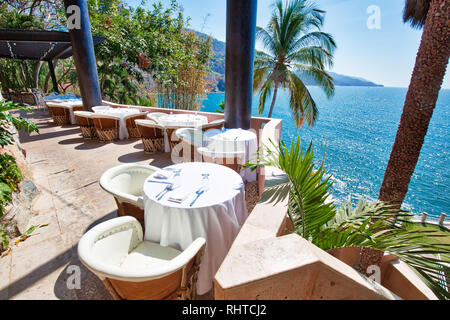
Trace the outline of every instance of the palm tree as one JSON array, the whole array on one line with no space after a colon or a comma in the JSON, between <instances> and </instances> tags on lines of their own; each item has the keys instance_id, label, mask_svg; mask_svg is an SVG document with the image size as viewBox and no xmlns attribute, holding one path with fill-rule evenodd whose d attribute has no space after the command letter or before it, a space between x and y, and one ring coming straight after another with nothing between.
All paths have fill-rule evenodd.
<instances>
[{"instance_id":1,"label":"palm tree","mask_svg":"<svg viewBox=\"0 0 450 320\"><path fill-rule=\"evenodd\" d=\"M404 16L404 21L411 23L413 27L424 27L423 34L409 88L407 93L403 111L395 140L379 194L379 199L390 203L401 204L405 198L410 180L416 166L432 114L436 104L450 55L450 27L448 23L450 16L450 2L446 0L408 0L405 5Z\"/></svg>"},{"instance_id":2,"label":"palm tree","mask_svg":"<svg viewBox=\"0 0 450 320\"><path fill-rule=\"evenodd\" d=\"M404 22L410 22L413 27L424 28L420 46L417 54L416 61L408 91L406 97L402 115L379 194L379 200L394 204L401 205L407 193L411 177L415 169L429 124L433 113L446 70L450 54L450 36L449 32L450 4L449 0L407 0L404 9ZM382 256L370 250L362 250L360 268L365 271L369 265L379 264Z\"/></svg>"},{"instance_id":3,"label":"palm tree","mask_svg":"<svg viewBox=\"0 0 450 320\"><path fill-rule=\"evenodd\" d=\"M292 0L283 5L282 0L277 0L273 5L273 11L271 19L266 29L257 26L256 36L263 44L267 52L257 51L255 56L254 71L254 80L253 89L256 93L259 89L259 106L258 111L260 115L264 112L265 101L273 92L273 95L268 117L271 117L279 88L288 89L290 94L290 108L293 114L297 127L301 127L304 118L311 127L318 117L318 110L316 104L301 77L306 77L312 80L323 89L329 99L334 93L334 86L332 78L324 69L333 65L333 53L336 47L333 37L329 34L321 31L324 21L324 11L320 10L313 4L306 0Z\"/></svg>"},{"instance_id":4,"label":"palm tree","mask_svg":"<svg viewBox=\"0 0 450 320\"><path fill-rule=\"evenodd\" d=\"M324 161L317 165L314 161L314 153L311 145L305 150L298 135L296 142L292 142L289 148L283 141L278 145L266 146L256 163L250 163L245 166L253 170L260 166L273 166L285 172L285 176L279 178L276 184L265 188L260 201L278 202L288 198L288 215L292 223L293 228L291 232L296 233L326 251L330 251L341 248L365 248L393 255L411 267L418 275L440 299L450 299L450 293L439 283L441 274L450 274L449 260L450 252L450 245L439 242L441 236L432 231L409 232L404 223L408 222L409 214L396 206L380 202L370 203L362 198L354 208L350 200L339 207L331 200L329 190L332 184L324 166Z\"/></svg>"}]
</instances>

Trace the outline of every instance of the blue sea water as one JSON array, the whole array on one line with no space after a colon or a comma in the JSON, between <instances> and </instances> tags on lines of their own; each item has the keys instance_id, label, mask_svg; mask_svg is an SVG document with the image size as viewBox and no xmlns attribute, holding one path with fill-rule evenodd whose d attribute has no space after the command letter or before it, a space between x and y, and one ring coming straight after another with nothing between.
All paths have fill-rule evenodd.
<instances>
[{"instance_id":1,"label":"blue sea water","mask_svg":"<svg viewBox=\"0 0 450 320\"><path fill-rule=\"evenodd\" d=\"M319 108L319 117L314 127L310 128L305 124L300 130L296 129L290 112L287 92L281 92L277 98L272 117L283 119L282 139L289 145L291 140L299 134L306 147L312 138L316 158L321 160L327 142L325 163L328 173L332 174L333 185L332 190L333 199L338 203L346 201L350 194L353 200L365 196L370 199L376 199L378 194L395 137L406 95L407 88L369 87L336 87L335 96L329 101L318 87L309 87L310 91ZM449 155L450 133L450 90L441 90L437 105L433 114L417 166L410 183L408 192L404 202L404 208L418 215L426 212L435 219L442 213L447 213L450 202L449 188L450 184L450 159ZM224 93L211 93L203 103L202 111L214 112L220 102L224 100ZM253 98L252 115L257 116L257 99ZM269 105L263 115L267 117Z\"/></svg>"}]
</instances>

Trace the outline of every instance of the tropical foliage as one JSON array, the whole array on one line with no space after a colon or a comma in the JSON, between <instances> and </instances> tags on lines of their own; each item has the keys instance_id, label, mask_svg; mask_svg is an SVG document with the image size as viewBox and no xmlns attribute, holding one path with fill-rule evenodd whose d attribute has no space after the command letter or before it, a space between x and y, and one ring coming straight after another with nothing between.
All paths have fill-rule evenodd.
<instances>
[{"instance_id":1,"label":"tropical foliage","mask_svg":"<svg viewBox=\"0 0 450 320\"><path fill-rule=\"evenodd\" d=\"M318 115L318 108L308 89L302 80L305 76L314 81L325 93L329 99L334 93L334 86L332 77L326 72L326 68L333 67L333 53L336 47L335 41L331 35L322 31L325 12L319 9L312 3L306 0L289 0L284 5L282 0L277 0L274 4L273 14L266 28L257 27L256 37L262 42L266 51L257 51L254 66L254 83L253 88L255 92L259 91L259 102L258 111L260 115L264 112L267 99L272 95L272 100L268 116L271 118L279 88L288 90L290 98L289 103L296 124L299 128L305 119L310 127L316 122Z\"/></svg>"},{"instance_id":2,"label":"tropical foliage","mask_svg":"<svg viewBox=\"0 0 450 320\"><path fill-rule=\"evenodd\" d=\"M3 216L5 207L12 201L12 193L18 191L19 187L18 186L22 179L22 175L15 161L14 157L4 152L3 149L6 145L10 145L14 143L11 127L13 127L18 130L23 130L28 133L33 132L39 132L38 127L26 118L12 116L9 112L13 110L31 111L30 109L11 102L7 102L3 100L0 103L0 186L0 220ZM8 247L8 240L2 223L0 223L0 251Z\"/></svg>"},{"instance_id":3,"label":"tropical foliage","mask_svg":"<svg viewBox=\"0 0 450 320\"><path fill-rule=\"evenodd\" d=\"M92 33L97 36L103 36L107 40L95 47L98 75L103 98L117 103L147 105L159 103L166 107L175 108L198 109L208 86L206 75L209 69L209 61L212 55L211 48L211 39L207 37L199 37L187 29L189 21L183 16L182 8L173 0L165 8L161 2L154 2L150 10L139 7L135 9L122 0L87 0L89 10ZM36 1L26 0L19 3L12 1L0 5L0 14L11 18L0 20L0 28L41 29L43 28L65 30L66 19L61 1ZM15 60L16 65L0 74L3 87L21 90L38 87L45 93L50 89L48 67L35 63L29 65L30 72L24 72L25 80L15 84L10 83L22 78ZM59 90L63 92L70 91L79 93L74 62L72 58L55 62ZM48 10L52 10L51 19L48 18Z\"/></svg>"},{"instance_id":4,"label":"tropical foliage","mask_svg":"<svg viewBox=\"0 0 450 320\"><path fill-rule=\"evenodd\" d=\"M262 201L280 201L288 199L288 214L294 227L291 231L298 234L324 250L328 251L339 248L354 247L376 249L395 256L407 264L418 274L437 296L443 299L450 299L450 294L440 284L441 274L450 275L449 263L450 245L441 243L438 238L443 236L431 231L409 232L402 223L409 220L409 214L396 206L385 204L381 202L369 202L362 198L354 208L350 200L346 203L339 207L331 200L330 188L332 184L324 166L324 160L319 164L314 159L312 142L305 151L299 138L288 147L284 142L264 148L264 154L259 156L258 162L246 165L254 169L260 165L277 167L287 174L277 184L266 189L262 197ZM443 258L439 259L440 254Z\"/></svg>"}]
</instances>

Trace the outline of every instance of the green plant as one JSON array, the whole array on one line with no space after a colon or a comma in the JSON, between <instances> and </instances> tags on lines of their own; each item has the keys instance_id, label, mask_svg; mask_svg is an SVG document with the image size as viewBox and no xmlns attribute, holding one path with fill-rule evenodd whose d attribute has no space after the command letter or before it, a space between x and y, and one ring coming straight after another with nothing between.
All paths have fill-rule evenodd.
<instances>
[{"instance_id":1,"label":"green plant","mask_svg":"<svg viewBox=\"0 0 450 320\"><path fill-rule=\"evenodd\" d=\"M16 103L4 101L0 101L0 148L14 143L13 134L10 130L11 125L18 130L24 130L28 133L35 132L39 132L38 127L31 121L25 118L12 116L8 111L19 110L30 112L31 110ZM22 174L16 164L14 157L3 152L0 156L0 219L4 213L4 208L11 200L11 194L18 190L18 185L22 178Z\"/></svg>"},{"instance_id":2,"label":"green plant","mask_svg":"<svg viewBox=\"0 0 450 320\"><path fill-rule=\"evenodd\" d=\"M358 247L376 249L395 256L410 266L440 299L450 299L450 294L439 284L440 278L440 271L450 275L450 270L448 257L450 253L450 245L442 243L437 240L443 236L432 231L410 232L404 227L403 220L409 216L407 212L400 209L396 206L386 204L379 202L370 203L362 198L354 208L350 200L338 208L330 198L329 190L332 185L324 167L324 160L318 165L314 160L312 141L305 151L298 136L296 143L292 142L289 149L282 140L279 145L272 144L270 148L266 147L264 155L259 155L258 161L245 165L253 169L260 165L277 167L286 173L285 177L276 184L267 188L263 194L262 200L275 201L282 201L288 198L288 214L294 227L291 231L300 235L322 249L328 251L339 248ZM444 258L439 259L439 255Z\"/></svg>"},{"instance_id":3,"label":"green plant","mask_svg":"<svg viewBox=\"0 0 450 320\"><path fill-rule=\"evenodd\" d=\"M223 101L218 105L218 109L215 110L216 113L220 113L224 114L225 112L225 101Z\"/></svg>"},{"instance_id":4,"label":"green plant","mask_svg":"<svg viewBox=\"0 0 450 320\"><path fill-rule=\"evenodd\" d=\"M315 102L304 82L305 80L309 80L318 85L325 93L329 99L334 93L334 85L332 77L324 70L333 65L333 53L336 47L333 37L329 34L321 31L324 24L324 11L320 10L312 3L306 0L290 0L284 5L282 0L276 0L274 6L273 14L266 29L257 26L257 37L262 43L267 52L258 51L255 56L253 92L259 91L259 105L258 109L259 115L263 114L267 98L273 95L268 117L271 117L279 88L288 89L290 97L289 105L296 125L300 128L305 118L310 127L314 124L318 115L318 110Z\"/></svg>"},{"instance_id":5,"label":"green plant","mask_svg":"<svg viewBox=\"0 0 450 320\"><path fill-rule=\"evenodd\" d=\"M12 116L8 111L18 110L22 110L28 112L32 111L30 108L22 106L19 104L9 101L2 100L0 103L0 147L3 147L9 144L13 144L13 134L9 130L10 125L14 126L18 130L24 130L28 133L35 132L39 133L38 127L31 121L25 118Z\"/></svg>"}]
</instances>

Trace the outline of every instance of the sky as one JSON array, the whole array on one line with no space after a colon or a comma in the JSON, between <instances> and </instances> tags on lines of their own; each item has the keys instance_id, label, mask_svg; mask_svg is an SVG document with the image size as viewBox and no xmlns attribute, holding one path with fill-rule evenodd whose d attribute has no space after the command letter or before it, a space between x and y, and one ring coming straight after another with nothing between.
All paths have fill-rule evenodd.
<instances>
[{"instance_id":1,"label":"sky","mask_svg":"<svg viewBox=\"0 0 450 320\"><path fill-rule=\"evenodd\" d=\"M325 24L323 30L333 35L337 44L337 49L335 53L333 72L351 76L360 77L388 87L408 87L421 37L422 30L413 29L402 21L402 15L404 0L314 0L318 7L326 11ZM222 41L226 40L226 0L177 0L183 7L185 16L190 17L190 28L206 33ZM272 0L258 0L257 26L266 27L272 12ZM442 88L450 89L450 78L447 71ZM130 6L136 6L140 4L141 0L125 0ZM154 0L147 0L145 7L150 8ZM255 47L260 50L264 48L258 41ZM162 0L163 4L168 4L171 0ZM379 11L379 19L375 19Z\"/></svg>"}]
</instances>

